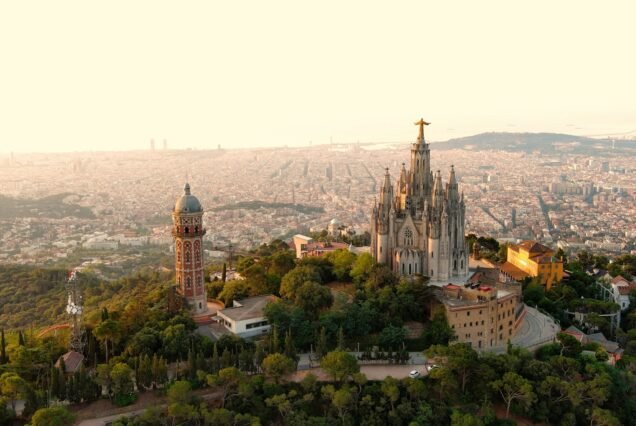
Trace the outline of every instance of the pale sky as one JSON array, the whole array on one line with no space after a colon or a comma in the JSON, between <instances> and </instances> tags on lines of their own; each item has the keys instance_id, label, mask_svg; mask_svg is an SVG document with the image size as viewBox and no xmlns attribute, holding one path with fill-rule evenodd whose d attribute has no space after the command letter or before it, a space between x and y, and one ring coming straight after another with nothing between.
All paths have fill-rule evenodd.
<instances>
[{"instance_id":1,"label":"pale sky","mask_svg":"<svg viewBox=\"0 0 636 426\"><path fill-rule=\"evenodd\" d=\"M199 148L300 145L334 142L413 141L418 130L411 124L422 116L433 124L426 129L430 141L488 131L554 131L585 135L628 132L636 129L636 2L632 1L344 1L87 1L3 1L0 5L0 152L71 151L147 149L153 137L158 147L165 138L170 148Z\"/></svg>"}]
</instances>

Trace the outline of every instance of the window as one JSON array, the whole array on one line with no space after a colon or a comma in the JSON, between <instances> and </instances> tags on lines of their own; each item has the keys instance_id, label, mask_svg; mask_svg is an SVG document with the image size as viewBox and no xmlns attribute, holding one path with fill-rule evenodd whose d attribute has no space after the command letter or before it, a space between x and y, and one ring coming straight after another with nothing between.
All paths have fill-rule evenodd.
<instances>
[{"instance_id":1,"label":"window","mask_svg":"<svg viewBox=\"0 0 636 426\"><path fill-rule=\"evenodd\" d=\"M412 273L412 269L411 271L412 266L413 265L409 264L409 275L413 274Z\"/></svg>"},{"instance_id":2,"label":"window","mask_svg":"<svg viewBox=\"0 0 636 426\"><path fill-rule=\"evenodd\" d=\"M404 243L406 246L410 246L413 245L413 233L411 229L409 228L407 228L404 232Z\"/></svg>"},{"instance_id":3,"label":"window","mask_svg":"<svg viewBox=\"0 0 636 426\"><path fill-rule=\"evenodd\" d=\"M186 288L189 289L191 288L191 279L192 278L188 277L186 279Z\"/></svg>"},{"instance_id":4,"label":"window","mask_svg":"<svg viewBox=\"0 0 636 426\"><path fill-rule=\"evenodd\" d=\"M467 311L467 316L470 316L470 311Z\"/></svg>"},{"instance_id":5,"label":"window","mask_svg":"<svg viewBox=\"0 0 636 426\"><path fill-rule=\"evenodd\" d=\"M190 263L191 261L191 256L189 251L186 251L185 254L185 261L186 263Z\"/></svg>"},{"instance_id":6,"label":"window","mask_svg":"<svg viewBox=\"0 0 636 426\"><path fill-rule=\"evenodd\" d=\"M185 227L185 233L188 234L189 232L189 228L187 227Z\"/></svg>"}]
</instances>

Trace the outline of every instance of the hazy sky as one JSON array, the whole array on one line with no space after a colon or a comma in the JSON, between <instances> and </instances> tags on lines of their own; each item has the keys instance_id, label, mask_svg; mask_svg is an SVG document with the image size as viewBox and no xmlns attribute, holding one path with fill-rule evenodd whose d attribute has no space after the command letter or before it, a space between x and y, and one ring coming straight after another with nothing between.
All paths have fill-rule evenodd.
<instances>
[{"instance_id":1,"label":"hazy sky","mask_svg":"<svg viewBox=\"0 0 636 426\"><path fill-rule=\"evenodd\" d=\"M153 137L159 147L164 137L171 148L202 148L260 146L336 142L375 141L410 141L417 135L412 123L422 116L433 124L427 128L428 139L439 140L486 131L558 131L579 134L619 133L636 130L636 61L635 48L636 1L386 1L180 1L45 1L3 1L0 5L0 152L147 149Z\"/></svg>"}]
</instances>

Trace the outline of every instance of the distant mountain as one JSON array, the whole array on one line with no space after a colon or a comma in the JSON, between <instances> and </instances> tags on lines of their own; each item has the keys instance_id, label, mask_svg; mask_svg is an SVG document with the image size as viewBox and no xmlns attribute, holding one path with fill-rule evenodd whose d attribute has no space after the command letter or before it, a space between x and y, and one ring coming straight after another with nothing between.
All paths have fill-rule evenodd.
<instances>
[{"instance_id":1,"label":"distant mountain","mask_svg":"<svg viewBox=\"0 0 636 426\"><path fill-rule=\"evenodd\" d=\"M593 154L612 150L612 141L607 139L595 139L587 137L555 133L521 133L489 132L466 137L451 139L445 142L431 144L431 149L454 149L487 150L523 151L527 152L538 151L544 153L568 152ZM627 151L632 152L636 151L636 140L621 140L616 142L614 150L622 152Z\"/></svg>"}]
</instances>

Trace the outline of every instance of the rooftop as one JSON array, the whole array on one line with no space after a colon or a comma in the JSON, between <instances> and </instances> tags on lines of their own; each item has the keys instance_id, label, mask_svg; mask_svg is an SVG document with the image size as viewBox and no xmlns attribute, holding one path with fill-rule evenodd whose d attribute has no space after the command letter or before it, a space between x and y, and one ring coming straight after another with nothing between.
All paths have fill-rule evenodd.
<instances>
[{"instance_id":1,"label":"rooftop","mask_svg":"<svg viewBox=\"0 0 636 426\"><path fill-rule=\"evenodd\" d=\"M268 303L277 301L278 297L271 295L264 295L260 296L256 296L234 301L234 306L220 310L218 313L234 321L240 321L264 317L264 308Z\"/></svg>"}]
</instances>

